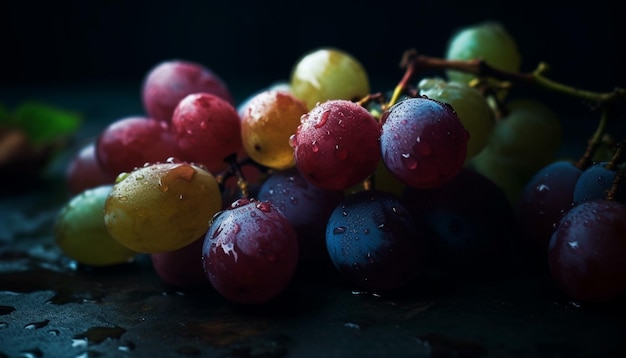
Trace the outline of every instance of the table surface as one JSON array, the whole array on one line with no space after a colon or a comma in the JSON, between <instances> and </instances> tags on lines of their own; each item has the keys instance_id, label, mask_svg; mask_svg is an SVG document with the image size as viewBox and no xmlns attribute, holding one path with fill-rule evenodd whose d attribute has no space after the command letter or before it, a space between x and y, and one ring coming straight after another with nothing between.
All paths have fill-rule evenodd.
<instances>
[{"instance_id":1,"label":"table surface","mask_svg":"<svg viewBox=\"0 0 626 358\"><path fill-rule=\"evenodd\" d=\"M259 306L240 306L225 300L209 287L196 290L182 290L166 286L155 274L148 256L142 254L131 264L103 269L76 268L58 251L51 231L58 209L68 200L61 174L69 155L84 140L91 138L109 122L121 117L142 112L138 91L132 85L119 87L81 87L1 89L1 99L34 98L81 111L87 120L70 148L49 166L50 175L26 190L0 197L0 357L145 357L215 356L222 357L621 357L626 357L626 304L621 302L600 306L579 305L564 298L545 277L522 271L505 271L490 277L467 277L462 279L434 276L420 278L409 287L398 292L374 293L356 291L344 282L328 264L321 262L301 266L290 286L274 302ZM585 129L568 131L568 141L579 140Z\"/></svg>"}]
</instances>

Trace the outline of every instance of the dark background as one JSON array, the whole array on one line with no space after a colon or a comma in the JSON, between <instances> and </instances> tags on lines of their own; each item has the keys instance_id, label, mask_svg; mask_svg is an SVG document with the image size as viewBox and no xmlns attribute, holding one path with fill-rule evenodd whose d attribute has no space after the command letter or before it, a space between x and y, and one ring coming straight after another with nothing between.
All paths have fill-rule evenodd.
<instances>
[{"instance_id":1,"label":"dark background","mask_svg":"<svg viewBox=\"0 0 626 358\"><path fill-rule=\"evenodd\" d=\"M616 1L596 1L558 6L545 2L415 1L393 2L384 1L343 3L339 1L325 3L309 1L284 3L267 1L245 2L230 1L92 0L24 1L9 0L0 5L0 86L5 87L38 84L67 84L116 83L137 84L154 64L165 59L182 58L200 62L211 68L233 87L252 83L260 85L288 77L292 66L302 54L318 46L336 46L350 52L364 64L376 84L391 86L401 78L398 62L404 50L412 47L427 55L443 56L448 39L456 29L488 19L501 21L517 41L523 56L523 71L532 71L540 60L552 65L551 77L564 83L599 91L611 90L615 86L626 86L624 79L626 32L625 21Z\"/></svg>"}]
</instances>

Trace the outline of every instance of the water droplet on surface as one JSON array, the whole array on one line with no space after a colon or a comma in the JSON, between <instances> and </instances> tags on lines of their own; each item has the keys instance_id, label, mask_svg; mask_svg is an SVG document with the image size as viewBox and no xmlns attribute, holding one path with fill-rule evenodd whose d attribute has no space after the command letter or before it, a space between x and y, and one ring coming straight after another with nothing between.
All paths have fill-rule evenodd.
<instances>
[{"instance_id":1,"label":"water droplet on surface","mask_svg":"<svg viewBox=\"0 0 626 358\"><path fill-rule=\"evenodd\" d=\"M402 154L402 161L405 167L410 170L415 170L418 166L418 162L416 158L409 154Z\"/></svg>"},{"instance_id":2,"label":"water droplet on surface","mask_svg":"<svg viewBox=\"0 0 626 358\"><path fill-rule=\"evenodd\" d=\"M268 213L271 212L271 208L272 208L271 204L268 202L264 202L262 201L257 203L256 208L260 210L261 211Z\"/></svg>"},{"instance_id":3,"label":"water droplet on surface","mask_svg":"<svg viewBox=\"0 0 626 358\"><path fill-rule=\"evenodd\" d=\"M9 325L8 322L0 322L0 329L4 328L8 328Z\"/></svg>"},{"instance_id":4,"label":"water droplet on surface","mask_svg":"<svg viewBox=\"0 0 626 358\"><path fill-rule=\"evenodd\" d=\"M323 112L320 118L320 121L313 126L317 129L318 129L325 125L327 122L330 115L331 110L327 110Z\"/></svg>"},{"instance_id":5,"label":"water droplet on surface","mask_svg":"<svg viewBox=\"0 0 626 358\"><path fill-rule=\"evenodd\" d=\"M568 242L568 245L573 249L577 249L579 248L579 244L578 241L571 241L573 242Z\"/></svg>"},{"instance_id":6,"label":"water droplet on surface","mask_svg":"<svg viewBox=\"0 0 626 358\"><path fill-rule=\"evenodd\" d=\"M319 151L319 147L317 143L317 141L313 141L312 144L311 150L315 153L317 153Z\"/></svg>"},{"instance_id":7,"label":"water droplet on surface","mask_svg":"<svg viewBox=\"0 0 626 358\"><path fill-rule=\"evenodd\" d=\"M24 328L27 329L38 329L47 326L50 321L51 320L45 320L43 321L30 323L25 325Z\"/></svg>"},{"instance_id":8,"label":"water droplet on surface","mask_svg":"<svg viewBox=\"0 0 626 358\"><path fill-rule=\"evenodd\" d=\"M333 229L333 234L341 234L345 232L346 231L346 227L340 226L342 227L337 227Z\"/></svg>"}]
</instances>

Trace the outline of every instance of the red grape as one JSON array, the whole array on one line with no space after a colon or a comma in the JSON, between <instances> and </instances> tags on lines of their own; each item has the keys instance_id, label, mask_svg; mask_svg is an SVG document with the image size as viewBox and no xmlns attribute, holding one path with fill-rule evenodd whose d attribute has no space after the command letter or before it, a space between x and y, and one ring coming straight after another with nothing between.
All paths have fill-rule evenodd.
<instances>
[{"instance_id":1,"label":"red grape","mask_svg":"<svg viewBox=\"0 0 626 358\"><path fill-rule=\"evenodd\" d=\"M114 178L122 172L129 172L148 163L166 162L170 158L180 158L180 151L176 141L167 123L156 121L150 118L139 116L123 117L112 123L101 132L97 139L95 149L97 158L103 171Z\"/></svg>"},{"instance_id":2,"label":"red grape","mask_svg":"<svg viewBox=\"0 0 626 358\"><path fill-rule=\"evenodd\" d=\"M193 93L203 92L215 94L232 104L234 103L232 96L225 82L214 72L201 64L183 60L170 60L159 63L148 72L141 87L141 95L144 108L149 117L162 121L170 122L174 111L179 102L186 96Z\"/></svg>"},{"instance_id":3,"label":"red grape","mask_svg":"<svg viewBox=\"0 0 626 358\"><path fill-rule=\"evenodd\" d=\"M149 254L155 271L162 281L168 285L176 287L191 288L211 286L204 272L204 268L202 264L202 249L204 241L204 234L190 244L181 248L171 251Z\"/></svg>"},{"instance_id":4,"label":"red grape","mask_svg":"<svg viewBox=\"0 0 626 358\"><path fill-rule=\"evenodd\" d=\"M403 182L407 185L417 188L432 188L437 187L451 180L460 170L466 159L469 134L450 105L424 97L416 97L407 99L397 103L387 110L382 117L382 129L380 137L380 145L383 160L388 169Z\"/></svg>"},{"instance_id":5,"label":"red grape","mask_svg":"<svg viewBox=\"0 0 626 358\"><path fill-rule=\"evenodd\" d=\"M276 297L287 287L295 273L299 255L297 236L295 230L287 218L270 202L251 199L239 199L233 203L231 207L215 215L206 235L202 251L204 268L207 276L214 288L222 295L233 302L246 304L265 303Z\"/></svg>"},{"instance_id":6,"label":"red grape","mask_svg":"<svg viewBox=\"0 0 626 358\"><path fill-rule=\"evenodd\" d=\"M380 128L375 118L362 106L348 100L331 100L319 104L303 116L295 134L291 139L296 165L305 179L320 188L328 190L343 190L367 178L376 168L381 155L378 143Z\"/></svg>"},{"instance_id":7,"label":"red grape","mask_svg":"<svg viewBox=\"0 0 626 358\"><path fill-rule=\"evenodd\" d=\"M225 100L215 95L208 93L195 93L187 96L178 104L172 117L172 130L185 159L204 166L215 175L228 166L225 160L228 156L241 151L242 146L240 118L234 106Z\"/></svg>"},{"instance_id":8,"label":"red grape","mask_svg":"<svg viewBox=\"0 0 626 358\"><path fill-rule=\"evenodd\" d=\"M549 264L551 275L559 287L571 298L584 302L603 302L618 298L626 292L626 239L626 205L617 201L602 199L593 199L582 203L572 208L561 220L551 239L549 247Z\"/></svg>"},{"instance_id":9,"label":"red grape","mask_svg":"<svg viewBox=\"0 0 626 358\"><path fill-rule=\"evenodd\" d=\"M71 194L77 194L85 190L107 184L114 184L115 178L105 172L100 165L95 154L95 143L91 140L78 150L70 160L68 167L66 169L65 175L69 190Z\"/></svg>"}]
</instances>

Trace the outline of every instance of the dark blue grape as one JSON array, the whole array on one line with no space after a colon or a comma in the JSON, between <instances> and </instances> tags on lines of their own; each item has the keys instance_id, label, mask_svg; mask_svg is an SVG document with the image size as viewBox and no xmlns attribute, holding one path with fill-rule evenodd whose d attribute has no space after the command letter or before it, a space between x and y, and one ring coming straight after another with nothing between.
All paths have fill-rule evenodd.
<instances>
[{"instance_id":1,"label":"dark blue grape","mask_svg":"<svg viewBox=\"0 0 626 358\"><path fill-rule=\"evenodd\" d=\"M577 181L574 189L573 198L574 204L579 204L588 200L595 199L606 198L608 192L611 188L617 173L617 167L609 165L609 162L596 162L583 171ZM615 199L619 201L624 202L626 198L626 190L622 189L617 191Z\"/></svg>"},{"instance_id":2,"label":"dark blue grape","mask_svg":"<svg viewBox=\"0 0 626 358\"><path fill-rule=\"evenodd\" d=\"M349 195L331 214L326 229L326 244L331 261L342 276L353 285L369 290L388 290L402 287L409 283L422 271L425 254L425 247L422 234L415 224L409 212L395 195L387 192L372 190L366 190Z\"/></svg>"},{"instance_id":3,"label":"dark blue grape","mask_svg":"<svg viewBox=\"0 0 626 358\"><path fill-rule=\"evenodd\" d=\"M468 273L482 271L486 268L492 270L502 268L497 265L508 261L509 250L513 236L512 228L514 224L513 210L503 191L494 183L483 175L467 168L463 168L452 180L438 188L422 189L407 187L403 195L403 201L418 225L426 229L430 255L429 266L443 272L464 275Z\"/></svg>"},{"instance_id":4,"label":"dark blue grape","mask_svg":"<svg viewBox=\"0 0 626 358\"><path fill-rule=\"evenodd\" d=\"M569 161L556 161L539 170L528 182L522 192L516 207L516 225L520 232L519 237L519 242L525 255L537 264L536 268L543 270L547 268L547 258L549 242L556 225L565 213L572 207L574 188L582 172L575 164Z\"/></svg>"},{"instance_id":5,"label":"dark blue grape","mask_svg":"<svg viewBox=\"0 0 626 358\"><path fill-rule=\"evenodd\" d=\"M274 172L263 182L258 194L258 199L272 202L287 218L292 224L298 235L300 258L308 260L326 257L325 233L327 220L332 212L344 197L344 191L333 191L321 189L311 184L301 176L296 167Z\"/></svg>"}]
</instances>

